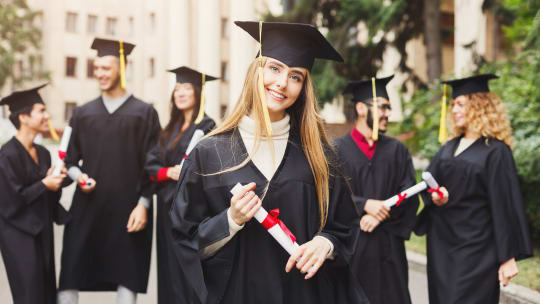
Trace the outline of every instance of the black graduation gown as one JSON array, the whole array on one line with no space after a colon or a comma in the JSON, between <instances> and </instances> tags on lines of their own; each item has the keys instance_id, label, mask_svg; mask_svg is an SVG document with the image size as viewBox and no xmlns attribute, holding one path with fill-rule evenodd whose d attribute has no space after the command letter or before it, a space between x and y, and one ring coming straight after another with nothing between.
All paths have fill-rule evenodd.
<instances>
[{"instance_id":1,"label":"black graduation gown","mask_svg":"<svg viewBox=\"0 0 540 304\"><path fill-rule=\"evenodd\" d=\"M41 181L45 176L51 165L51 157L46 148L35 144L38 156L37 165L30 155L19 141L14 137L0 149L0 248L6 269L14 304L33 304L37 303L50 304L56 304L56 278L55 273L53 221L63 224L70 218L59 202L61 191L55 192L49 191Z\"/></svg>"},{"instance_id":2,"label":"black graduation gown","mask_svg":"<svg viewBox=\"0 0 540 304\"><path fill-rule=\"evenodd\" d=\"M256 220L251 220L225 245L211 257L201 261L198 251L230 235L226 209L230 206L230 191L236 183L246 184L254 181L257 185L256 193L261 196L267 181L264 176L252 162L233 172L215 175L204 175L214 173L241 163L247 156L246 148L237 130L203 140L188 157L182 170L171 213L175 253L182 266L183 275L190 280L184 303L271 303L275 304L292 303L366 303L366 299L360 286L352 274L347 263L351 256L358 231L356 210L342 178L333 174L330 183L331 194L328 220L324 229L319 234L319 211L312 173L301 146L300 139L293 126L283 159L270 183L269 189L263 201L263 207L268 211L279 207L280 217L296 237L299 244L305 243L318 234L332 240L337 257L333 260L326 260L316 276L307 281L296 268L287 274L284 269L289 255Z\"/></svg>"},{"instance_id":3,"label":"black graduation gown","mask_svg":"<svg viewBox=\"0 0 540 304\"><path fill-rule=\"evenodd\" d=\"M152 240L153 211L151 207L148 211L148 222L145 229L135 233L128 233L126 227L130 214L136 206L140 195L151 197L151 183L144 171L146 154L156 142L160 129L157 113L152 106L134 97L130 96L115 112L109 114L100 97L76 109L71 120L73 131L67 153L66 164L68 168L82 162L81 170L96 180L97 186L91 194L85 194L77 187L73 199L70 211L74 219L67 225L64 234L59 290L72 289L87 291L115 291L119 284L135 292L142 293L146 292L149 271Z\"/></svg>"},{"instance_id":4,"label":"black graduation gown","mask_svg":"<svg viewBox=\"0 0 540 304\"><path fill-rule=\"evenodd\" d=\"M172 250L172 227L169 213L171 208L176 188L176 182L171 180L157 183L157 217L156 221L157 265L158 299L159 304L177 303L182 298L182 294L175 295L175 291L178 292L179 288L174 289L173 286L183 286L180 266ZM179 132L179 127L170 137L167 147L165 148L158 144L149 152L146 159L145 170L150 176L155 177L160 169L166 167L172 167L179 164L183 158L195 130L200 129L206 134L215 127L215 122L206 115L198 125L193 124L184 132L180 140L172 150L170 148Z\"/></svg>"},{"instance_id":5,"label":"black graduation gown","mask_svg":"<svg viewBox=\"0 0 540 304\"><path fill-rule=\"evenodd\" d=\"M429 195L424 195L425 208L421 212L415 232L421 235L427 233L427 257L428 283L430 303L498 303L499 295L498 268L502 263L513 257L519 260L532 256L532 248L515 166L511 151L507 145L500 141L481 137L455 158L454 153L461 138L456 138L443 145L431 162L427 170L431 172L440 185L447 188L450 196L448 203L440 207L433 204Z\"/></svg>"},{"instance_id":6,"label":"black graduation gown","mask_svg":"<svg viewBox=\"0 0 540 304\"><path fill-rule=\"evenodd\" d=\"M415 223L417 210L419 205L418 196L405 199L399 206L391 207L390 218L383 222L371 233L361 232L352 265L353 273L357 275L371 304L386 303L396 304L401 303L411 303L408 287L408 265L405 252L404 241L408 239ZM353 193L353 199L362 215L367 199L385 200L415 184L415 173L410 154L404 145L397 140L386 136L380 135L374 155L371 160L361 151L351 136L348 134L334 141L344 171L349 180Z\"/></svg>"}]
</instances>

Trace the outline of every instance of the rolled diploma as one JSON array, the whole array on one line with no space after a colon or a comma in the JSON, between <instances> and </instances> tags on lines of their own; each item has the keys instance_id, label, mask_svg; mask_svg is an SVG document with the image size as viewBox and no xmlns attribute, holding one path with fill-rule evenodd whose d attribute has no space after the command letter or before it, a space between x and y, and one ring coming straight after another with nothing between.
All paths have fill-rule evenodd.
<instances>
[{"instance_id":1,"label":"rolled diploma","mask_svg":"<svg viewBox=\"0 0 540 304\"><path fill-rule=\"evenodd\" d=\"M427 171L424 171L422 174L422 178L427 184L431 189L437 189L439 186L437 182L433 177L431 173Z\"/></svg>"},{"instance_id":2,"label":"rolled diploma","mask_svg":"<svg viewBox=\"0 0 540 304\"><path fill-rule=\"evenodd\" d=\"M52 175L59 175L61 171L61 168L63 164L63 156L67 151L70 139L72 133L72 129L70 126L66 126L63 133L58 151L59 157L57 161L56 162Z\"/></svg>"},{"instance_id":3,"label":"rolled diploma","mask_svg":"<svg viewBox=\"0 0 540 304\"><path fill-rule=\"evenodd\" d=\"M406 194L406 198L408 198L415 195L424 190L427 189L427 183L424 181L421 182L411 187L400 193L401 195ZM388 207L393 207L399 200L399 196L395 195L390 198L384 201L383 204Z\"/></svg>"},{"instance_id":4,"label":"rolled diploma","mask_svg":"<svg viewBox=\"0 0 540 304\"><path fill-rule=\"evenodd\" d=\"M274 239L291 255L293 254L295 250L299 247L298 243L294 242L294 244L291 239L281 228L278 223L267 230ZM260 223L264 221L268 215L268 213L265 209L261 207L254 215L255 219ZM239 183L232 188L230 192L234 195L239 191L239 188L243 186Z\"/></svg>"},{"instance_id":5,"label":"rolled diploma","mask_svg":"<svg viewBox=\"0 0 540 304\"><path fill-rule=\"evenodd\" d=\"M196 129L189 143L184 156L182 160L181 161L180 166L184 165L183 164L183 163L187 157L204 135L204 133L202 130L198 129Z\"/></svg>"}]
</instances>

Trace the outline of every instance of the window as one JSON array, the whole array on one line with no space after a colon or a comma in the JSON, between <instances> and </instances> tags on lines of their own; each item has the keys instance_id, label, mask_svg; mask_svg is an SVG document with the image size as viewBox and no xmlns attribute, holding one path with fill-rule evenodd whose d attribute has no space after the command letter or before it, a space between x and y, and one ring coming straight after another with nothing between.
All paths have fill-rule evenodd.
<instances>
[{"instance_id":1,"label":"window","mask_svg":"<svg viewBox=\"0 0 540 304\"><path fill-rule=\"evenodd\" d=\"M94 59L87 59L87 78L93 78L94 76Z\"/></svg>"},{"instance_id":2,"label":"window","mask_svg":"<svg viewBox=\"0 0 540 304\"><path fill-rule=\"evenodd\" d=\"M97 23L97 16L93 15L88 15L87 24L87 32L88 34L92 34L96 33Z\"/></svg>"},{"instance_id":3,"label":"window","mask_svg":"<svg viewBox=\"0 0 540 304\"><path fill-rule=\"evenodd\" d=\"M76 102L72 101L67 101L69 102L65 102L65 108L64 119L67 123L70 120L73 114L73 113L77 106Z\"/></svg>"},{"instance_id":4,"label":"window","mask_svg":"<svg viewBox=\"0 0 540 304\"><path fill-rule=\"evenodd\" d=\"M66 77L76 77L76 68L77 58L75 57L66 57Z\"/></svg>"},{"instance_id":5,"label":"window","mask_svg":"<svg viewBox=\"0 0 540 304\"><path fill-rule=\"evenodd\" d=\"M225 39L229 37L229 25L228 18L221 18L221 38L225 38Z\"/></svg>"},{"instance_id":6,"label":"window","mask_svg":"<svg viewBox=\"0 0 540 304\"><path fill-rule=\"evenodd\" d=\"M117 18L109 17L107 18L106 27L106 34L108 35L112 35L112 36L116 35L117 22Z\"/></svg>"},{"instance_id":7,"label":"window","mask_svg":"<svg viewBox=\"0 0 540 304\"><path fill-rule=\"evenodd\" d=\"M228 63L226 61L222 61L221 64L221 79L223 82L227 82L229 81L228 68Z\"/></svg>"},{"instance_id":8,"label":"window","mask_svg":"<svg viewBox=\"0 0 540 304\"><path fill-rule=\"evenodd\" d=\"M130 16L128 20L129 24L129 35L130 37L134 36L135 30L135 28L134 17Z\"/></svg>"},{"instance_id":9,"label":"window","mask_svg":"<svg viewBox=\"0 0 540 304\"><path fill-rule=\"evenodd\" d=\"M69 32L74 33L76 32L77 14L72 12L67 12L66 19L66 31Z\"/></svg>"},{"instance_id":10,"label":"window","mask_svg":"<svg viewBox=\"0 0 540 304\"><path fill-rule=\"evenodd\" d=\"M154 58L150 58L149 61L149 77L152 78L155 76L155 60Z\"/></svg>"},{"instance_id":11,"label":"window","mask_svg":"<svg viewBox=\"0 0 540 304\"><path fill-rule=\"evenodd\" d=\"M156 17L155 13L150 13L149 17L150 29L150 33L155 33L156 23Z\"/></svg>"},{"instance_id":12,"label":"window","mask_svg":"<svg viewBox=\"0 0 540 304\"><path fill-rule=\"evenodd\" d=\"M224 119L227 111L227 105L221 104L220 107L220 116L223 120Z\"/></svg>"}]
</instances>

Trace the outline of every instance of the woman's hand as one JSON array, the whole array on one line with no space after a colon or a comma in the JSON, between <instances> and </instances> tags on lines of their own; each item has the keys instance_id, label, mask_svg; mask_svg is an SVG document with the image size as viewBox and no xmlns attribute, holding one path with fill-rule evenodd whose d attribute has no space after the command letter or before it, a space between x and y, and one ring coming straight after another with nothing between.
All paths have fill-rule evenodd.
<instances>
[{"instance_id":1,"label":"woman's hand","mask_svg":"<svg viewBox=\"0 0 540 304\"><path fill-rule=\"evenodd\" d=\"M130 233L136 232L140 231L146 227L147 221L147 210L145 206L141 204L137 204L137 205L132 211L128 220L127 227L127 232Z\"/></svg>"},{"instance_id":2,"label":"woman's hand","mask_svg":"<svg viewBox=\"0 0 540 304\"><path fill-rule=\"evenodd\" d=\"M380 223L380 221L376 218L369 214L367 214L363 216L360 221L360 227L362 231L368 232L372 232Z\"/></svg>"},{"instance_id":3,"label":"woman's hand","mask_svg":"<svg viewBox=\"0 0 540 304\"><path fill-rule=\"evenodd\" d=\"M307 273L305 277L306 280L312 278L323 264L331 249L329 242L321 237L314 237L312 240L300 246L289 259L286 265L285 271L289 273L296 263L297 270L298 268L301 273Z\"/></svg>"},{"instance_id":4,"label":"woman's hand","mask_svg":"<svg viewBox=\"0 0 540 304\"><path fill-rule=\"evenodd\" d=\"M519 272L515 258L512 258L502 264L499 268L498 272L499 282L504 285L502 286L507 286L512 278L516 276Z\"/></svg>"},{"instance_id":5,"label":"woman's hand","mask_svg":"<svg viewBox=\"0 0 540 304\"><path fill-rule=\"evenodd\" d=\"M446 188L441 186L439 190L443 193L443 197L441 199L436 191L431 193L433 203L438 206L442 206L446 204L447 203L449 198L449 194Z\"/></svg>"},{"instance_id":6,"label":"woman's hand","mask_svg":"<svg viewBox=\"0 0 540 304\"><path fill-rule=\"evenodd\" d=\"M52 176L53 168L52 166L48 171L46 177L42 179L42 182L48 190L55 192L59 190L66 175L65 174L53 175Z\"/></svg>"},{"instance_id":7,"label":"woman's hand","mask_svg":"<svg viewBox=\"0 0 540 304\"><path fill-rule=\"evenodd\" d=\"M234 222L240 226L241 226L252 218L262 205L262 202L253 190L256 188L256 184L252 182L242 187L231 199L230 215Z\"/></svg>"},{"instance_id":8,"label":"woman's hand","mask_svg":"<svg viewBox=\"0 0 540 304\"><path fill-rule=\"evenodd\" d=\"M173 167L169 167L167 171L167 177L172 180L177 181L178 181L181 170L181 166L179 165L177 165Z\"/></svg>"},{"instance_id":9,"label":"woman's hand","mask_svg":"<svg viewBox=\"0 0 540 304\"><path fill-rule=\"evenodd\" d=\"M380 222L384 221L386 219L390 216L389 211L390 213L390 208L384 205L383 201L371 199L368 199L365 204L364 209L365 212L375 218Z\"/></svg>"}]
</instances>

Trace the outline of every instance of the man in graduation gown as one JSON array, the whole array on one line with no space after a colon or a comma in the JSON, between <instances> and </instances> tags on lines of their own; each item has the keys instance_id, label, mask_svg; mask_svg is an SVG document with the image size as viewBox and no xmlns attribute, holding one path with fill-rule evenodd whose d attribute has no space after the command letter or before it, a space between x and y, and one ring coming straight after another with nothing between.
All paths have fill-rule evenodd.
<instances>
[{"instance_id":1,"label":"man in graduation gown","mask_svg":"<svg viewBox=\"0 0 540 304\"><path fill-rule=\"evenodd\" d=\"M69 177L77 182L78 186L74 195L70 212L73 216L73 221L65 227L59 288L59 303L77 303L78 291L118 291L118 303L135 303L137 293L146 293L148 279L152 238L152 210L150 202L151 185L148 176L143 172L146 154L156 142L160 129L157 113L152 106L138 99L124 89L124 78L125 56L129 55L135 45L127 43L96 38L91 46L98 51L94 64L94 73L102 92L101 96L76 109L70 123L73 129L66 159Z\"/></svg>"},{"instance_id":2,"label":"man in graduation gown","mask_svg":"<svg viewBox=\"0 0 540 304\"><path fill-rule=\"evenodd\" d=\"M411 303L408 288L408 270L404 244L404 240L409 239L414 223L419 202L416 196L402 201L396 206L390 209L382 204L382 201L406 189L415 184L415 174L410 154L404 145L395 139L380 134L373 140L373 129L374 117L372 80L350 82L344 93L353 95L352 101L355 105L356 125L350 133L336 140L335 144L345 173L353 190L353 201L357 204L358 210L362 211L360 224L363 231L359 238L352 266L365 291L370 303ZM394 77L390 77L375 79L376 94L378 103L379 133L385 133L391 108L385 85Z\"/></svg>"},{"instance_id":3,"label":"man in graduation gown","mask_svg":"<svg viewBox=\"0 0 540 304\"><path fill-rule=\"evenodd\" d=\"M9 105L10 119L19 132L0 148L0 248L6 269L14 304L56 304L56 286L54 248L53 222L64 223L68 218L67 213L59 203L62 182L66 174L52 175L50 154L46 148L33 143L35 137L38 133L47 131L48 114L41 98L36 91L45 85L33 89L15 92L1 101L0 105Z\"/></svg>"}]
</instances>

